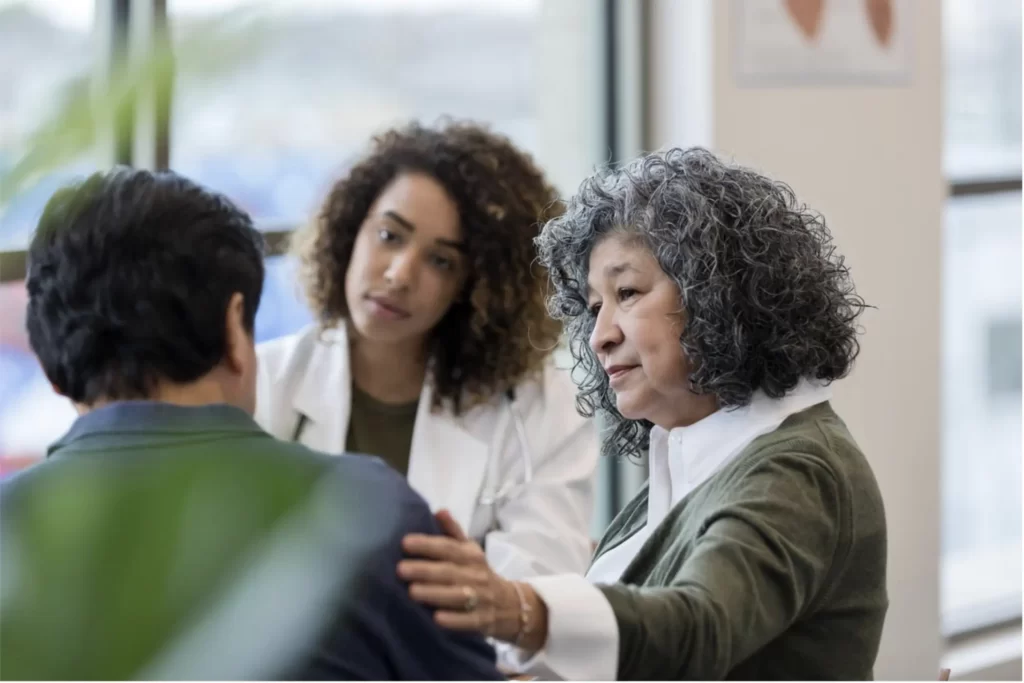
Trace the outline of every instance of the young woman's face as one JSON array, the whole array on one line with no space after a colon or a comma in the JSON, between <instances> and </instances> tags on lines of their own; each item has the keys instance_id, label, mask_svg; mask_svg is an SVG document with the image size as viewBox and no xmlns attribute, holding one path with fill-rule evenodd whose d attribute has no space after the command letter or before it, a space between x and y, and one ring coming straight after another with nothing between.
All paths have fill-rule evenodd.
<instances>
[{"instance_id":1,"label":"young woman's face","mask_svg":"<svg viewBox=\"0 0 1024 683\"><path fill-rule=\"evenodd\" d=\"M447 312L461 290L466 278L467 266L458 206L439 182L429 175L416 172L407 172L399 175L380 193L360 227L345 277L345 292L350 321L361 338L381 343L422 343Z\"/></svg>"}]
</instances>

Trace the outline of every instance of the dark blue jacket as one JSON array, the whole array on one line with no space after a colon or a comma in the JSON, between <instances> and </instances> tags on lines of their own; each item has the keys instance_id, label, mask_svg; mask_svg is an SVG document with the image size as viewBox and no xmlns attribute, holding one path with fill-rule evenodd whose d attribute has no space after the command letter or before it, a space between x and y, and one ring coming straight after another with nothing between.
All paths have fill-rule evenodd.
<instances>
[{"instance_id":1,"label":"dark blue jacket","mask_svg":"<svg viewBox=\"0 0 1024 683\"><path fill-rule=\"evenodd\" d=\"M342 679L499 679L494 652L481 637L451 633L434 625L432 611L413 602L396 574L402 536L412 531L439 532L428 507L401 476L376 459L363 456L328 456L270 438L243 411L224 405L190 408L150 402L121 402L81 417L43 462L5 480L0 489L0 559L3 576L0 604L0 679L198 678L211 679L319 678Z\"/></svg>"}]
</instances>

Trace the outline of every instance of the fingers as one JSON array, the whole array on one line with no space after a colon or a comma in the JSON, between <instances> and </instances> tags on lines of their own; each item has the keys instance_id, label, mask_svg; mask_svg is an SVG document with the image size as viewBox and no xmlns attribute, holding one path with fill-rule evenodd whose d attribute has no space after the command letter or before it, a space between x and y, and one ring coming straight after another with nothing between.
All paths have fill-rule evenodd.
<instances>
[{"instance_id":1,"label":"fingers","mask_svg":"<svg viewBox=\"0 0 1024 683\"><path fill-rule=\"evenodd\" d=\"M465 612L470 598L465 585L441 585L421 583L413 583L409 590L410 596L416 601L443 610ZM477 595L474 591L473 595Z\"/></svg>"},{"instance_id":2,"label":"fingers","mask_svg":"<svg viewBox=\"0 0 1024 683\"><path fill-rule=\"evenodd\" d=\"M451 630L462 631L469 631L482 632L485 626L482 622L480 611L469 612L459 611L439 610L435 612L435 622L440 626Z\"/></svg>"},{"instance_id":3,"label":"fingers","mask_svg":"<svg viewBox=\"0 0 1024 683\"><path fill-rule=\"evenodd\" d=\"M411 555L438 560L444 560L453 559L459 555L461 542L447 537L422 534L409 534L404 537L402 544L403 550Z\"/></svg>"},{"instance_id":4,"label":"fingers","mask_svg":"<svg viewBox=\"0 0 1024 683\"><path fill-rule=\"evenodd\" d=\"M463 568L448 562L437 562L426 560L402 560L398 566L398 575L404 580L411 583L424 583L444 585L453 585L467 583L467 577Z\"/></svg>"},{"instance_id":5,"label":"fingers","mask_svg":"<svg viewBox=\"0 0 1024 683\"><path fill-rule=\"evenodd\" d=\"M448 510L442 509L435 514L435 518L444 534L458 541L465 541L469 540L464 531Z\"/></svg>"},{"instance_id":6,"label":"fingers","mask_svg":"<svg viewBox=\"0 0 1024 683\"><path fill-rule=\"evenodd\" d=\"M481 562L485 559L482 549L475 543L471 541L460 541L449 537L423 534L408 534L403 539L402 546L406 553L414 556L443 561L448 561L460 564L469 564Z\"/></svg>"}]
</instances>

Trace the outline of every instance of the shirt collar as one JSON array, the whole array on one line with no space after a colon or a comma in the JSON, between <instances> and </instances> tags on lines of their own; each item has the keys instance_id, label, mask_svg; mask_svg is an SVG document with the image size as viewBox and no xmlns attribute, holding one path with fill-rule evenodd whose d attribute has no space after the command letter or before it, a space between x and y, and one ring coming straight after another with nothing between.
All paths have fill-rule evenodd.
<instances>
[{"instance_id":1,"label":"shirt collar","mask_svg":"<svg viewBox=\"0 0 1024 683\"><path fill-rule=\"evenodd\" d=\"M720 410L692 425L673 429L669 431L656 426L652 430L650 440L650 477L648 511L648 523L658 523L674 505L705 481L759 436L773 431L790 416L831 399L831 387L812 380L801 380L795 388L781 399L771 399L761 391L756 392L748 405L733 410Z\"/></svg>"},{"instance_id":2,"label":"shirt collar","mask_svg":"<svg viewBox=\"0 0 1024 683\"><path fill-rule=\"evenodd\" d=\"M131 435L153 437L157 435L169 436L210 432L263 433L250 415L241 409L227 404L213 404L201 406L185 406L153 401L121 401L94 409L76 419L68 432L48 449L48 455L88 439L90 443L107 436L122 438Z\"/></svg>"}]
</instances>

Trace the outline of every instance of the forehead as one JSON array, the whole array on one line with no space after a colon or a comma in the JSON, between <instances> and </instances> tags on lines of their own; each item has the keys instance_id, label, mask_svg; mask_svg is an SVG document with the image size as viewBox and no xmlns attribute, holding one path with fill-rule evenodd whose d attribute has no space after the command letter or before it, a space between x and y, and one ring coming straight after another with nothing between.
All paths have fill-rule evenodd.
<instances>
[{"instance_id":1,"label":"forehead","mask_svg":"<svg viewBox=\"0 0 1024 683\"><path fill-rule=\"evenodd\" d=\"M417 235L433 240L459 241L462 237L458 206L440 182L428 174L416 172L406 172L395 177L381 192L369 211L370 217L384 217L388 214L397 214L399 218L410 224Z\"/></svg>"},{"instance_id":2,"label":"forehead","mask_svg":"<svg viewBox=\"0 0 1024 683\"><path fill-rule=\"evenodd\" d=\"M653 276L661 272L660 267L650 250L633 238L621 235L610 235L597 243L591 251L589 262L588 284L591 289L597 289L604 283L611 282L624 273L629 273Z\"/></svg>"}]
</instances>

